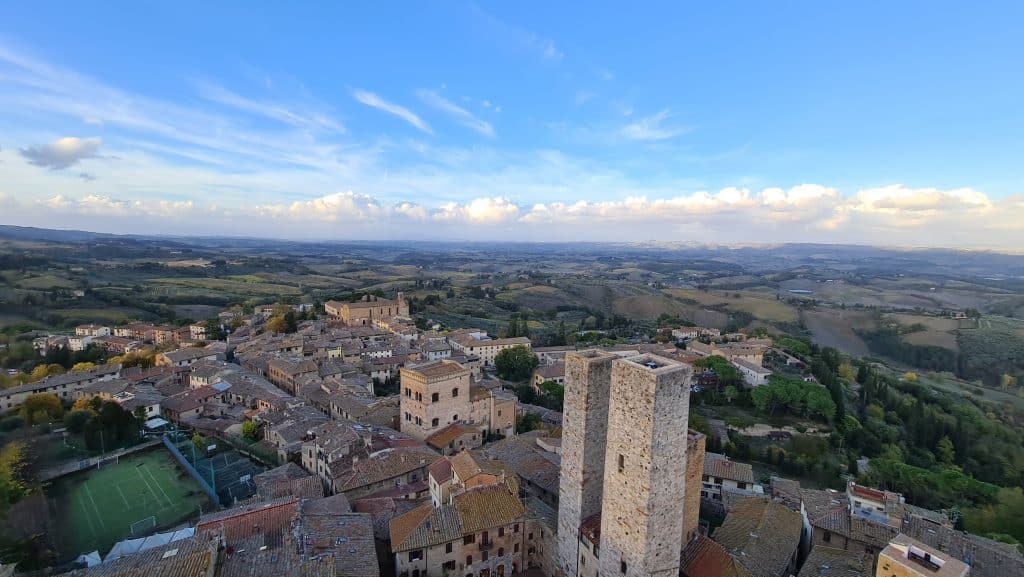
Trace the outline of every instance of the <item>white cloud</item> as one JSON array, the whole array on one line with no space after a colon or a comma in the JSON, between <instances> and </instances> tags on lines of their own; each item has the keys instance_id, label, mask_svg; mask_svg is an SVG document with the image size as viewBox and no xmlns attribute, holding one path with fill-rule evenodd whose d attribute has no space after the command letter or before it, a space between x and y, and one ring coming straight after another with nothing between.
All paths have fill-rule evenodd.
<instances>
[{"instance_id":1,"label":"white cloud","mask_svg":"<svg viewBox=\"0 0 1024 577\"><path fill-rule=\"evenodd\" d=\"M444 201L431 206L408 200L386 203L371 195L349 191L289 202L209 204L190 199L122 200L98 194L60 195L33 201L0 192L0 204L11 217L27 225L91 229L116 232L179 234L224 234L292 238L391 239L560 240L573 241L690 240L714 242L825 242L917 246L949 246L1018 249L1024 245L1024 198L1014 197L996 200L976 190L915 189L899 185L858 191L845 196L833 187L804 183L787 189L769 188L757 191L734 187L662 197L624 196L616 200L586 200L521 204L505 196L480 196L466 202ZM893 204L916 207L912 210L890 209Z\"/></svg>"},{"instance_id":2,"label":"white cloud","mask_svg":"<svg viewBox=\"0 0 1024 577\"><path fill-rule=\"evenodd\" d=\"M30 164L55 170L59 170L69 168L82 160L96 157L101 145L101 139L85 139L74 137L64 137L43 145L21 148L20 153Z\"/></svg>"},{"instance_id":3,"label":"white cloud","mask_svg":"<svg viewBox=\"0 0 1024 577\"><path fill-rule=\"evenodd\" d=\"M671 118L670 110L665 109L654 115L638 119L622 128L621 134L630 140L655 141L671 139L688 131L688 128L663 126L663 122ZM628 114L632 114L632 109L629 109Z\"/></svg>"},{"instance_id":4,"label":"white cloud","mask_svg":"<svg viewBox=\"0 0 1024 577\"><path fill-rule=\"evenodd\" d=\"M494 224L514 220L519 214L520 210L518 206L507 198L500 197L486 198L476 198L465 205L453 202L447 203L434 212L433 219L441 221L459 221L474 224Z\"/></svg>"},{"instance_id":5,"label":"white cloud","mask_svg":"<svg viewBox=\"0 0 1024 577\"><path fill-rule=\"evenodd\" d=\"M457 105L439 94L435 91L427 90L420 90L418 93L419 97L427 104L449 115L461 124L487 137L495 137L495 132L491 124L477 117L467 110Z\"/></svg>"},{"instance_id":6,"label":"white cloud","mask_svg":"<svg viewBox=\"0 0 1024 577\"><path fill-rule=\"evenodd\" d=\"M353 98L364 105L377 109L400 118L420 130L429 134L433 134L432 130L426 122L410 110L402 106L387 101L377 95L377 94L363 90L357 89L353 91Z\"/></svg>"}]
</instances>

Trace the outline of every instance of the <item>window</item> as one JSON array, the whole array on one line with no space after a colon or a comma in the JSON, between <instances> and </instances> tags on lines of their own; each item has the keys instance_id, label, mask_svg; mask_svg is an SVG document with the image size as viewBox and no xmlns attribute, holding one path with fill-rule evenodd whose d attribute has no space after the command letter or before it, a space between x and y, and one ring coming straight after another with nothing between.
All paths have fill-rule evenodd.
<instances>
[{"instance_id":1,"label":"window","mask_svg":"<svg viewBox=\"0 0 1024 577\"><path fill-rule=\"evenodd\" d=\"M580 554L580 564L585 566L585 555Z\"/></svg>"},{"instance_id":2,"label":"window","mask_svg":"<svg viewBox=\"0 0 1024 577\"><path fill-rule=\"evenodd\" d=\"M433 418L432 421L432 426L435 427L439 426L439 419L437 418Z\"/></svg>"},{"instance_id":3,"label":"window","mask_svg":"<svg viewBox=\"0 0 1024 577\"><path fill-rule=\"evenodd\" d=\"M619 456L618 454L618 471L619 473L623 473L625 468L625 460L624 455L620 454Z\"/></svg>"},{"instance_id":4,"label":"window","mask_svg":"<svg viewBox=\"0 0 1024 577\"><path fill-rule=\"evenodd\" d=\"M472 555L467 555L466 560L466 565L467 567L471 566L473 562L473 558Z\"/></svg>"},{"instance_id":5,"label":"window","mask_svg":"<svg viewBox=\"0 0 1024 577\"><path fill-rule=\"evenodd\" d=\"M407 412L405 414L405 420L407 421L411 421L412 419L411 413Z\"/></svg>"},{"instance_id":6,"label":"window","mask_svg":"<svg viewBox=\"0 0 1024 577\"><path fill-rule=\"evenodd\" d=\"M498 549L498 553L499 557L502 556L504 556L505 552L503 547L499 547Z\"/></svg>"},{"instance_id":7,"label":"window","mask_svg":"<svg viewBox=\"0 0 1024 577\"><path fill-rule=\"evenodd\" d=\"M746 489L746 483L744 482L737 482L737 488L742 490L745 489Z\"/></svg>"},{"instance_id":8,"label":"window","mask_svg":"<svg viewBox=\"0 0 1024 577\"><path fill-rule=\"evenodd\" d=\"M518 553L519 551L519 544L517 543L518 544L514 544L514 547L513 551L514 553Z\"/></svg>"},{"instance_id":9,"label":"window","mask_svg":"<svg viewBox=\"0 0 1024 577\"><path fill-rule=\"evenodd\" d=\"M502 414L501 410L498 410L497 412L497 416L502 416Z\"/></svg>"},{"instance_id":10,"label":"window","mask_svg":"<svg viewBox=\"0 0 1024 577\"><path fill-rule=\"evenodd\" d=\"M722 485L722 478L718 477L715 477L714 482L716 484Z\"/></svg>"},{"instance_id":11,"label":"window","mask_svg":"<svg viewBox=\"0 0 1024 577\"><path fill-rule=\"evenodd\" d=\"M624 575L627 571L627 565L625 561L620 561L620 572Z\"/></svg>"},{"instance_id":12,"label":"window","mask_svg":"<svg viewBox=\"0 0 1024 577\"><path fill-rule=\"evenodd\" d=\"M464 545L472 544L475 543L475 534L464 535L464 542L463 540Z\"/></svg>"},{"instance_id":13,"label":"window","mask_svg":"<svg viewBox=\"0 0 1024 577\"><path fill-rule=\"evenodd\" d=\"M452 391L452 397L454 398L459 396L459 389L457 388L453 388Z\"/></svg>"},{"instance_id":14,"label":"window","mask_svg":"<svg viewBox=\"0 0 1024 577\"><path fill-rule=\"evenodd\" d=\"M410 397L412 396L412 392L410 387L409 389L408 386L405 390L405 395L406 397Z\"/></svg>"},{"instance_id":15,"label":"window","mask_svg":"<svg viewBox=\"0 0 1024 577\"><path fill-rule=\"evenodd\" d=\"M438 402L439 400L439 393L436 393L436 392L431 395L431 402L434 403Z\"/></svg>"},{"instance_id":16,"label":"window","mask_svg":"<svg viewBox=\"0 0 1024 577\"><path fill-rule=\"evenodd\" d=\"M503 537L505 533L504 529L503 527L499 527L498 531L498 535L499 537Z\"/></svg>"},{"instance_id":17,"label":"window","mask_svg":"<svg viewBox=\"0 0 1024 577\"><path fill-rule=\"evenodd\" d=\"M528 540L533 540L534 537L532 532L531 531L528 535Z\"/></svg>"},{"instance_id":18,"label":"window","mask_svg":"<svg viewBox=\"0 0 1024 577\"><path fill-rule=\"evenodd\" d=\"M418 560L422 559L423 555L423 550L416 550L414 551L410 551L408 556L410 561Z\"/></svg>"},{"instance_id":19,"label":"window","mask_svg":"<svg viewBox=\"0 0 1024 577\"><path fill-rule=\"evenodd\" d=\"M823 537L823 541L827 543L831 542L831 532L829 531L825 531Z\"/></svg>"},{"instance_id":20,"label":"window","mask_svg":"<svg viewBox=\"0 0 1024 577\"><path fill-rule=\"evenodd\" d=\"M458 422L458 416L457 414L452 416L452 422Z\"/></svg>"},{"instance_id":21,"label":"window","mask_svg":"<svg viewBox=\"0 0 1024 577\"><path fill-rule=\"evenodd\" d=\"M488 560L489 556L488 550L487 552L486 550L482 552L481 559L482 562L486 562Z\"/></svg>"},{"instance_id":22,"label":"window","mask_svg":"<svg viewBox=\"0 0 1024 577\"><path fill-rule=\"evenodd\" d=\"M449 561L448 561L443 564L443 569L447 571L450 571L455 569L456 562L453 560Z\"/></svg>"},{"instance_id":23,"label":"window","mask_svg":"<svg viewBox=\"0 0 1024 577\"><path fill-rule=\"evenodd\" d=\"M514 532L517 533L519 532L519 524L517 523L515 524L514 525Z\"/></svg>"},{"instance_id":24,"label":"window","mask_svg":"<svg viewBox=\"0 0 1024 577\"><path fill-rule=\"evenodd\" d=\"M453 549L453 546L451 542L450 542L446 544L446 553L451 553Z\"/></svg>"}]
</instances>

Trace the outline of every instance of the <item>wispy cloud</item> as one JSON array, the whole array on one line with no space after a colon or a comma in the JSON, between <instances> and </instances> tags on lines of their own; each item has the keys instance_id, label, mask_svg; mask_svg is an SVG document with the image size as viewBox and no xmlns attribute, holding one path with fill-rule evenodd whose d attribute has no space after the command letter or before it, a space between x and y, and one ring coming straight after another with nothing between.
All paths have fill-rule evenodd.
<instances>
[{"instance_id":1,"label":"wispy cloud","mask_svg":"<svg viewBox=\"0 0 1024 577\"><path fill-rule=\"evenodd\" d=\"M341 133L346 130L340 123L321 112L299 110L297 106L289 105L277 102L253 99L238 94L221 86L206 82L197 82L197 88L201 97L213 102L247 113L263 117L293 126L327 130Z\"/></svg>"},{"instance_id":2,"label":"wispy cloud","mask_svg":"<svg viewBox=\"0 0 1024 577\"><path fill-rule=\"evenodd\" d=\"M552 39L540 35L517 25L501 20L477 6L472 7L475 15L488 25L493 36L502 41L508 41L536 55L544 60L556 62L562 60L565 56L563 52Z\"/></svg>"},{"instance_id":3,"label":"wispy cloud","mask_svg":"<svg viewBox=\"0 0 1024 577\"><path fill-rule=\"evenodd\" d=\"M68 168L85 159L96 157L101 145L101 139L85 139L74 137L65 137L44 145L32 146L20 149L20 153L30 164L55 170L60 170Z\"/></svg>"},{"instance_id":4,"label":"wispy cloud","mask_svg":"<svg viewBox=\"0 0 1024 577\"><path fill-rule=\"evenodd\" d=\"M490 123L479 118L467 110L459 106L445 98L435 91L429 90L420 90L417 94L425 103L447 114L452 117L461 124L487 137L495 137L495 132L493 127Z\"/></svg>"},{"instance_id":5,"label":"wispy cloud","mask_svg":"<svg viewBox=\"0 0 1024 577\"><path fill-rule=\"evenodd\" d=\"M433 134L433 131L426 122L417 115L407 108L387 101L376 94L365 90L355 89L352 93L354 99L365 105L398 117L420 130L429 134Z\"/></svg>"},{"instance_id":6,"label":"wispy cloud","mask_svg":"<svg viewBox=\"0 0 1024 577\"><path fill-rule=\"evenodd\" d=\"M690 130L685 127L677 127L663 126L664 122L672 117L670 111L666 109L661 111L654 115L640 118L622 128L621 134L630 140L647 141L669 140ZM633 113L630 108L629 114Z\"/></svg>"}]
</instances>

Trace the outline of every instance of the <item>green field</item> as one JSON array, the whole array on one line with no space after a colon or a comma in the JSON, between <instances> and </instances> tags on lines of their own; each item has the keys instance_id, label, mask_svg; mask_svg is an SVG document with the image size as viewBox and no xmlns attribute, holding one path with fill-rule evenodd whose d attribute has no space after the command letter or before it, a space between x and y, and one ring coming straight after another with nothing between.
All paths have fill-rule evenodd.
<instances>
[{"instance_id":1,"label":"green field","mask_svg":"<svg viewBox=\"0 0 1024 577\"><path fill-rule=\"evenodd\" d=\"M198 516L200 507L209 507L209 500L192 478L176 464L167 451L161 448L140 454L121 458L118 463L57 479L47 491L55 517L57 534L55 540L62 556L68 558L95 550L105 555L114 544L123 539L132 538L131 527L134 523L155 515L155 527L133 536L143 536L160 529L172 527Z\"/></svg>"}]
</instances>

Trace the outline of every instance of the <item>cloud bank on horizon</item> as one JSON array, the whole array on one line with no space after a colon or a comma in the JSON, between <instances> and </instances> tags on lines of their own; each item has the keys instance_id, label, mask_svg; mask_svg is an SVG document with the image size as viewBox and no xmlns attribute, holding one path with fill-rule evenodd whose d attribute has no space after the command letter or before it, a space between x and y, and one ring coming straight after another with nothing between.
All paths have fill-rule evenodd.
<instances>
[{"instance_id":1,"label":"cloud bank on horizon","mask_svg":"<svg viewBox=\"0 0 1024 577\"><path fill-rule=\"evenodd\" d=\"M908 169L900 171L900 157L883 162L864 151L861 163L878 165L877 175L836 163L844 155L855 157L875 141L851 142L813 152L791 145L764 144L767 135L722 126L719 119L738 112L745 105L704 111L699 96L636 96L642 81L633 70L607 65L578 38L569 41L471 6L465 41L477 42L476 58L518 64L527 70L515 91L494 75L475 82L458 74L459 62L404 80L356 69L327 84L299 75L265 73L248 64L240 81L190 60L179 77L167 75L158 86L143 86L122 71L80 70L40 55L29 43L0 39L0 223L136 234L223 235L305 239L385 239L778 242L849 243L1018 249L1024 245L1024 197L1018 193L1021 176L999 165L990 179L934 165L935 179L923 178L913 155L920 143L905 142Z\"/></svg>"}]
</instances>

